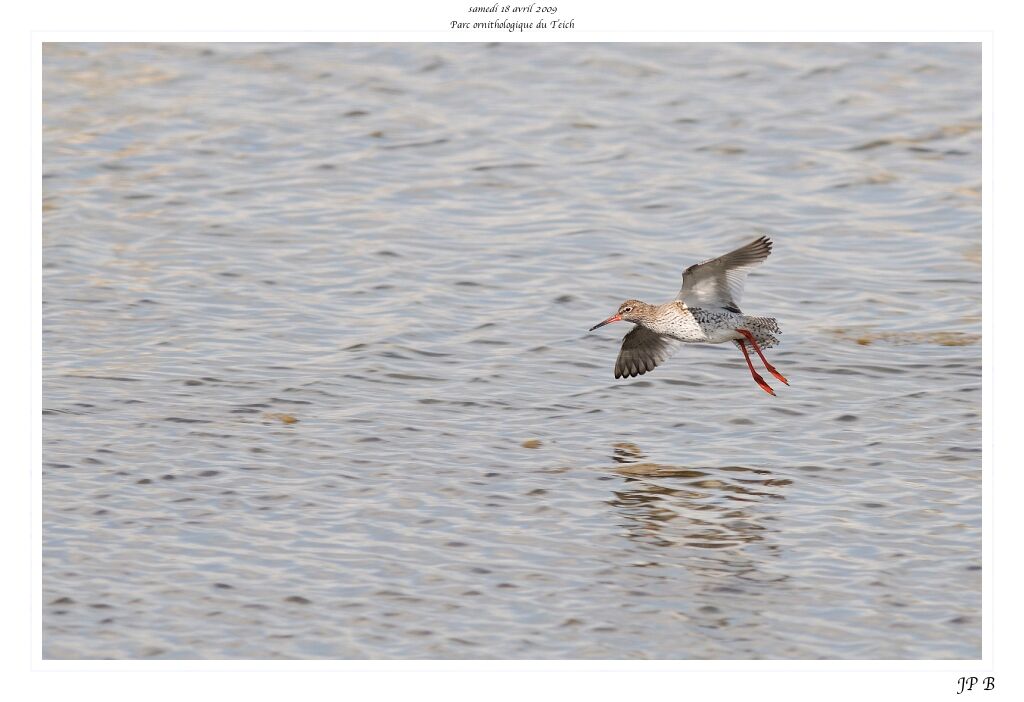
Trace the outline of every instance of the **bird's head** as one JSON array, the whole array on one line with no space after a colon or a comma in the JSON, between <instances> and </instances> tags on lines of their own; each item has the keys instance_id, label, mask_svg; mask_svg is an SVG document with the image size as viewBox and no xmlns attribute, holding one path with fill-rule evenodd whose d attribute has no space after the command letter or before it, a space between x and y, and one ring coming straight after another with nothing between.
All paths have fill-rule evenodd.
<instances>
[{"instance_id":1,"label":"bird's head","mask_svg":"<svg viewBox=\"0 0 1024 702\"><path fill-rule=\"evenodd\" d=\"M592 327L589 331L593 331L598 328L613 322L624 321L639 323L651 306L638 300L631 299L625 301L620 305L616 314Z\"/></svg>"}]
</instances>

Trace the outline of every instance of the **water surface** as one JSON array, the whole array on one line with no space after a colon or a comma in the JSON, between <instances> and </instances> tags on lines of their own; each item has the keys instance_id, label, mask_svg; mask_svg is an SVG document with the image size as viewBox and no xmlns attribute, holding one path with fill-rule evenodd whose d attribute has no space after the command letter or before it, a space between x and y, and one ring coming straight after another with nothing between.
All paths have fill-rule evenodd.
<instances>
[{"instance_id":1,"label":"water surface","mask_svg":"<svg viewBox=\"0 0 1024 702\"><path fill-rule=\"evenodd\" d=\"M973 44L412 44L47 44L43 53L43 654L50 658L976 658L981 656L981 171L980 48ZM778 317L783 341L768 357L793 383L773 399L755 387L736 348L689 346L653 373L626 382L612 379L622 324L586 333L628 296L661 303L676 294L681 268L766 233L774 236L776 252L747 282L744 312Z\"/></svg>"}]
</instances>

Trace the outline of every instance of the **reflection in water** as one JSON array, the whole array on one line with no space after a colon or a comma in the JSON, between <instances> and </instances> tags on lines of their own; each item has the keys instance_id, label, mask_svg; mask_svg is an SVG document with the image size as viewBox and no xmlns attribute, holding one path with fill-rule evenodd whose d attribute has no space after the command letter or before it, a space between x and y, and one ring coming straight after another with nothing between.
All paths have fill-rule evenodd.
<instances>
[{"instance_id":1,"label":"reflection in water","mask_svg":"<svg viewBox=\"0 0 1024 702\"><path fill-rule=\"evenodd\" d=\"M764 501L785 499L781 489L792 483L787 479L776 479L768 469L737 466L691 468L649 462L639 447L630 443L617 443L612 458L618 465L614 471L625 478L625 489L615 491L609 503L618 509L624 518L628 538L647 541L659 546L683 545L703 549L726 549L764 540L773 530L770 524L772 517L759 508Z\"/></svg>"},{"instance_id":2,"label":"reflection in water","mask_svg":"<svg viewBox=\"0 0 1024 702\"><path fill-rule=\"evenodd\" d=\"M658 548L649 560L635 565L665 573L654 578L671 583L670 590L683 598L670 607L673 615L706 631L728 632L742 625L745 638L764 626L760 617L751 618L736 617L735 603L742 600L766 601L766 595L773 594L774 601L791 599L793 586L780 561L783 539L773 538L780 530L772 525L774 518L765 503L785 499L782 490L793 481L774 478L770 470L737 466L691 468L650 462L637 445L630 443L614 444L615 472L626 480L624 489L616 490L609 503L623 516L627 539ZM689 578L682 578L671 566L682 563ZM745 655L731 649L720 656Z\"/></svg>"}]
</instances>

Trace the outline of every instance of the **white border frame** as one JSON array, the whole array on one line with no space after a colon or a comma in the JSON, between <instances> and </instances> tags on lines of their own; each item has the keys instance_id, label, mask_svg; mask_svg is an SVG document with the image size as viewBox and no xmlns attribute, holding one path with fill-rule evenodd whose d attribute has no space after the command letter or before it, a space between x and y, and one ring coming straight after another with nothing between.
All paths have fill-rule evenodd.
<instances>
[{"instance_id":1,"label":"white border frame","mask_svg":"<svg viewBox=\"0 0 1024 702\"><path fill-rule=\"evenodd\" d=\"M537 42L537 35L493 31L460 31L374 30L339 32L307 31L258 32L126 31L83 32L73 31L32 31L32 168L30 173L32 230L32 399L30 408L32 429L32 587L31 670L44 671L429 671L479 671L758 672L820 673L824 672L945 673L949 676L993 674L995 669L993 614L994 605L993 422L994 401L992 381L994 301L993 158L993 32L875 31L861 32L777 31L713 31L673 32L661 31L597 32L580 30L543 36L545 41L570 42L784 42L799 41L834 42L857 41L882 42L977 42L982 44L983 117L983 422L983 656L981 660L763 661L577 661L428 661L424 660L324 661L98 661L44 660L41 656L42 643L41 560L42 539L41 440L41 319L39 302L41 293L41 177L42 43L54 41L131 42L289 42L293 41L372 42L414 41L419 42Z\"/></svg>"}]
</instances>

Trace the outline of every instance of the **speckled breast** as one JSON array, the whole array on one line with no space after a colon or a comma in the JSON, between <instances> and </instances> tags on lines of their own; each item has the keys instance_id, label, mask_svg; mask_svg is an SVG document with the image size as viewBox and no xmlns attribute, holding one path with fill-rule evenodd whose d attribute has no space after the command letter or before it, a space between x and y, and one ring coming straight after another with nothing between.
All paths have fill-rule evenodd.
<instances>
[{"instance_id":1,"label":"speckled breast","mask_svg":"<svg viewBox=\"0 0 1024 702\"><path fill-rule=\"evenodd\" d=\"M681 302L677 302L673 311L664 321L664 333L684 342L691 343L721 343L742 337L734 331L742 316L727 312L712 311L699 308L690 308Z\"/></svg>"}]
</instances>

